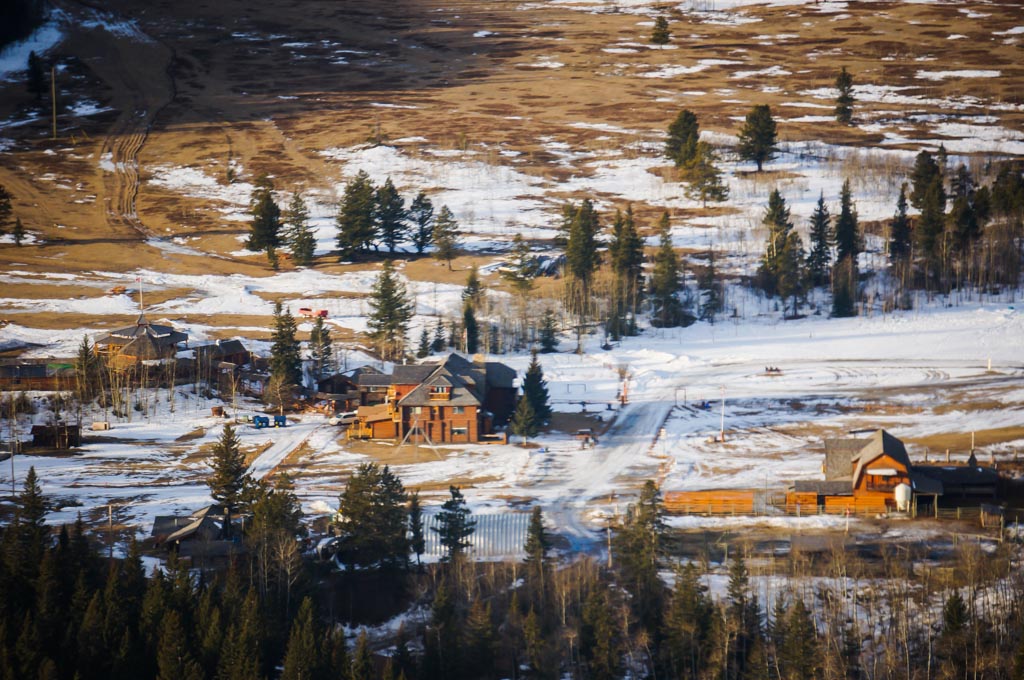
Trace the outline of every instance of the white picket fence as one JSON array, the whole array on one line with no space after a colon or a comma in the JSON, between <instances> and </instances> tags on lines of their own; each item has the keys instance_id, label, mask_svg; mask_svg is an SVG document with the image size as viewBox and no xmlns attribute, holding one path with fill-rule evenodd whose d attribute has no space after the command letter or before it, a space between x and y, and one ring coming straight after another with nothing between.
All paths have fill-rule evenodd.
<instances>
[{"instance_id":1,"label":"white picket fence","mask_svg":"<svg viewBox=\"0 0 1024 680\"><path fill-rule=\"evenodd\" d=\"M522 558L530 519L529 513L510 513L478 514L474 513L469 516L476 522L474 533L469 537L470 547L467 555L477 558ZM441 528L437 512L425 512L423 518L424 524L425 554L434 557L441 557L445 554L436 529Z\"/></svg>"}]
</instances>

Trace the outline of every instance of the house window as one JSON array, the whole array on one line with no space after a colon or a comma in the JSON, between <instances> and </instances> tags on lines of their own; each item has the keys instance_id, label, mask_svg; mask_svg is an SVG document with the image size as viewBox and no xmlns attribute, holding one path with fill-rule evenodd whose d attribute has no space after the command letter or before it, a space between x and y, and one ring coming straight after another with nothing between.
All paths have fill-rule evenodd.
<instances>
[{"instance_id":1,"label":"house window","mask_svg":"<svg viewBox=\"0 0 1024 680\"><path fill-rule=\"evenodd\" d=\"M454 427L450 430L453 437L462 436L468 436L468 428L464 427Z\"/></svg>"},{"instance_id":2,"label":"house window","mask_svg":"<svg viewBox=\"0 0 1024 680\"><path fill-rule=\"evenodd\" d=\"M435 385L430 387L429 395L431 399L448 399L450 395L450 386L444 385Z\"/></svg>"},{"instance_id":3,"label":"house window","mask_svg":"<svg viewBox=\"0 0 1024 680\"><path fill-rule=\"evenodd\" d=\"M414 406L416 407L413 407L413 413L419 416L422 412L422 407L418 406Z\"/></svg>"},{"instance_id":4,"label":"house window","mask_svg":"<svg viewBox=\"0 0 1024 680\"><path fill-rule=\"evenodd\" d=\"M453 405L452 410L453 415L459 415L464 414L465 410L466 409L462 406L454 406Z\"/></svg>"}]
</instances>

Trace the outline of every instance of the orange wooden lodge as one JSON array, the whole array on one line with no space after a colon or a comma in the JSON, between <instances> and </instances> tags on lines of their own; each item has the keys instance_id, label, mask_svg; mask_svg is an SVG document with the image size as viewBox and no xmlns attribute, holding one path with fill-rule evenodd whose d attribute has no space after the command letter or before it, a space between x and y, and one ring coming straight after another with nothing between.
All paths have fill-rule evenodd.
<instances>
[{"instance_id":1,"label":"orange wooden lodge","mask_svg":"<svg viewBox=\"0 0 1024 680\"><path fill-rule=\"evenodd\" d=\"M998 474L994 469L978 465L973 455L966 465L916 465L912 463L902 441L881 429L868 438L825 439L825 480L797 480L782 494L772 494L765 490L732 489L668 492L664 494L665 509L670 512L692 514L764 514L770 507L791 514L821 514L875 515L901 512L916 516L920 513L938 515L939 506L956 508L994 503L997 496Z\"/></svg>"}]
</instances>

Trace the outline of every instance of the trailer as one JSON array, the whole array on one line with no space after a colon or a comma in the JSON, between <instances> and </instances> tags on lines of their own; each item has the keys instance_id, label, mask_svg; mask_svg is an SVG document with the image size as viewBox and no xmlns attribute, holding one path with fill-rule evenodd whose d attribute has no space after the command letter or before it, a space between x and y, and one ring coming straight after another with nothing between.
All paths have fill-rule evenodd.
<instances>
[{"instance_id":1,"label":"trailer","mask_svg":"<svg viewBox=\"0 0 1024 680\"><path fill-rule=\"evenodd\" d=\"M257 415L252 417L252 421L255 428L260 429L270 427L270 421L269 417Z\"/></svg>"},{"instance_id":2,"label":"trailer","mask_svg":"<svg viewBox=\"0 0 1024 680\"><path fill-rule=\"evenodd\" d=\"M308 308L302 307L304 308L299 308L298 312L301 317L310 318L328 318L328 310L324 309L316 309Z\"/></svg>"}]
</instances>

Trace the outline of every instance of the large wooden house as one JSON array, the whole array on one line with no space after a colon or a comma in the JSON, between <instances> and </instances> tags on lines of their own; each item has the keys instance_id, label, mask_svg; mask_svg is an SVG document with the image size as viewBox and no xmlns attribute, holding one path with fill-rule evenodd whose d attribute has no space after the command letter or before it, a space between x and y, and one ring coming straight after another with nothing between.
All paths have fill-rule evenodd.
<instances>
[{"instance_id":1,"label":"large wooden house","mask_svg":"<svg viewBox=\"0 0 1024 680\"><path fill-rule=\"evenodd\" d=\"M990 502L996 498L998 475L993 469L978 466L974 459L965 466L914 465L902 441L882 429L867 438L825 439L824 481L800 480L795 482L787 495L787 506L798 505L808 509L819 508L827 512L888 512L898 509L897 488L904 484L909 496L909 507L904 509L916 513L945 505Z\"/></svg>"},{"instance_id":2,"label":"large wooden house","mask_svg":"<svg viewBox=\"0 0 1024 680\"><path fill-rule=\"evenodd\" d=\"M97 338L94 343L95 353L105 357L110 364L119 369L127 369L142 364L158 364L174 358L179 351L187 347L188 335L171 327L148 322L144 314L140 314L135 324L112 331Z\"/></svg>"},{"instance_id":3,"label":"large wooden house","mask_svg":"<svg viewBox=\"0 0 1024 680\"><path fill-rule=\"evenodd\" d=\"M443 360L435 363L397 366L390 376L382 374L364 374L359 377L361 400L356 422L349 430L350 436L451 443L477 442L493 432L495 426L506 423L511 414L516 397L515 371L501 363L478 359L471 361L456 354L451 354Z\"/></svg>"}]
</instances>

